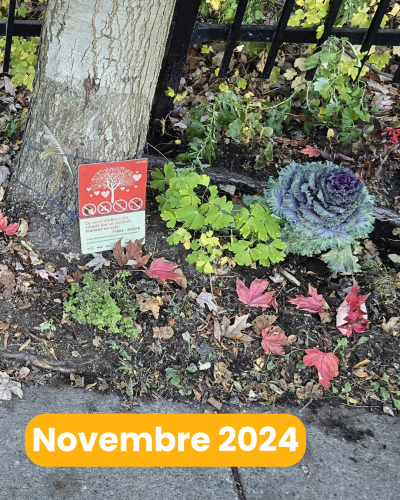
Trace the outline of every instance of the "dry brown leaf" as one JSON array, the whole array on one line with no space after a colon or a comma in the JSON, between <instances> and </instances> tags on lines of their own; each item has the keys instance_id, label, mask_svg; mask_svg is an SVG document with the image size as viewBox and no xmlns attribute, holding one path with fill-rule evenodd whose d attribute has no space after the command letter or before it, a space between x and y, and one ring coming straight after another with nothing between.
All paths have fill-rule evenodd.
<instances>
[{"instance_id":1,"label":"dry brown leaf","mask_svg":"<svg viewBox=\"0 0 400 500\"><path fill-rule=\"evenodd\" d=\"M28 232L29 228L29 226L27 220L27 219L20 218L19 221L19 225L17 233L16 231L16 236L20 238L25 237Z\"/></svg>"},{"instance_id":2,"label":"dry brown leaf","mask_svg":"<svg viewBox=\"0 0 400 500\"><path fill-rule=\"evenodd\" d=\"M257 334L261 334L263 329L271 327L272 324L276 321L277 317L278 316L270 315L260 315L253 320L252 325L254 330Z\"/></svg>"},{"instance_id":3,"label":"dry brown leaf","mask_svg":"<svg viewBox=\"0 0 400 500\"><path fill-rule=\"evenodd\" d=\"M11 400L12 392L20 398L24 397L21 388L21 384L9 378L9 374L5 372L0 372L0 400Z\"/></svg>"},{"instance_id":4,"label":"dry brown leaf","mask_svg":"<svg viewBox=\"0 0 400 500\"><path fill-rule=\"evenodd\" d=\"M163 327L153 327L153 338L165 339L166 340L171 339L174 334L174 330L169 326L165 326Z\"/></svg>"},{"instance_id":5,"label":"dry brown leaf","mask_svg":"<svg viewBox=\"0 0 400 500\"><path fill-rule=\"evenodd\" d=\"M160 305L156 298L154 297L150 297L146 298L141 294L137 294L136 297L137 302L140 304L140 311L143 312L149 311L153 314L156 319L158 319L159 315Z\"/></svg>"},{"instance_id":6,"label":"dry brown leaf","mask_svg":"<svg viewBox=\"0 0 400 500\"><path fill-rule=\"evenodd\" d=\"M355 365L354 365L353 369L369 364L371 361L368 359L366 359L360 362Z\"/></svg>"},{"instance_id":7,"label":"dry brown leaf","mask_svg":"<svg viewBox=\"0 0 400 500\"><path fill-rule=\"evenodd\" d=\"M82 273L78 270L77 270L72 273L72 278L73 278L75 282L81 282L81 281L83 277Z\"/></svg>"},{"instance_id":8,"label":"dry brown leaf","mask_svg":"<svg viewBox=\"0 0 400 500\"><path fill-rule=\"evenodd\" d=\"M222 406L222 403L217 400L213 397L210 397L207 401L218 410L221 410Z\"/></svg>"},{"instance_id":9,"label":"dry brown leaf","mask_svg":"<svg viewBox=\"0 0 400 500\"><path fill-rule=\"evenodd\" d=\"M296 390L296 395L299 399L303 400L312 397L312 391L314 383L311 381L304 386L305 387L300 387L297 389Z\"/></svg>"},{"instance_id":10,"label":"dry brown leaf","mask_svg":"<svg viewBox=\"0 0 400 500\"><path fill-rule=\"evenodd\" d=\"M263 357L259 357L254 363L253 367L254 371L261 371L265 364L264 358Z\"/></svg>"},{"instance_id":11,"label":"dry brown leaf","mask_svg":"<svg viewBox=\"0 0 400 500\"><path fill-rule=\"evenodd\" d=\"M9 326L10 324L9 323L5 323L0 321L0 330L6 330Z\"/></svg>"},{"instance_id":12,"label":"dry brown leaf","mask_svg":"<svg viewBox=\"0 0 400 500\"><path fill-rule=\"evenodd\" d=\"M101 343L101 338L97 336L92 340L94 341L92 341L94 346L97 347L99 347Z\"/></svg>"},{"instance_id":13,"label":"dry brown leaf","mask_svg":"<svg viewBox=\"0 0 400 500\"><path fill-rule=\"evenodd\" d=\"M387 323L386 322L381 325L380 325L387 333L395 335L400 332L400 317L391 317Z\"/></svg>"},{"instance_id":14,"label":"dry brown leaf","mask_svg":"<svg viewBox=\"0 0 400 500\"><path fill-rule=\"evenodd\" d=\"M91 384L88 384L85 388L85 390L87 390L97 385L97 382L95 382Z\"/></svg>"},{"instance_id":15,"label":"dry brown leaf","mask_svg":"<svg viewBox=\"0 0 400 500\"><path fill-rule=\"evenodd\" d=\"M76 383L73 385L71 384L72 387L77 388L84 388L84 377L80 377L79 375L73 374L71 372L70 376L70 380Z\"/></svg>"},{"instance_id":16,"label":"dry brown leaf","mask_svg":"<svg viewBox=\"0 0 400 500\"><path fill-rule=\"evenodd\" d=\"M113 254L118 263L122 266L129 265L136 267L140 267L146 265L151 255L143 255L142 246L143 238L134 242L129 240L125 248L122 245L120 240L116 243L113 250Z\"/></svg>"},{"instance_id":17,"label":"dry brown leaf","mask_svg":"<svg viewBox=\"0 0 400 500\"><path fill-rule=\"evenodd\" d=\"M377 247L372 241L372 240L367 239L362 242L365 248L372 257L376 257L380 255L379 254Z\"/></svg>"},{"instance_id":18,"label":"dry brown leaf","mask_svg":"<svg viewBox=\"0 0 400 500\"><path fill-rule=\"evenodd\" d=\"M233 380L231 378L232 372L228 370L228 366L224 363L222 362L218 362L214 364L214 378L218 383L225 382L229 383Z\"/></svg>"},{"instance_id":19,"label":"dry brown leaf","mask_svg":"<svg viewBox=\"0 0 400 500\"><path fill-rule=\"evenodd\" d=\"M221 335L231 339L240 340L246 342L252 342L252 337L243 333L242 334L242 330L251 326L251 324L248 324L247 321L249 315L244 315L240 317L236 316L233 325L230 324L230 320L228 318L224 317L220 326Z\"/></svg>"},{"instance_id":20,"label":"dry brown leaf","mask_svg":"<svg viewBox=\"0 0 400 500\"><path fill-rule=\"evenodd\" d=\"M199 401L201 400L201 396L202 396L200 392L195 389L193 389L193 392L198 402Z\"/></svg>"},{"instance_id":21,"label":"dry brown leaf","mask_svg":"<svg viewBox=\"0 0 400 500\"><path fill-rule=\"evenodd\" d=\"M320 318L322 323L329 323L332 321L334 314L335 313L331 312L326 311L322 313L319 313Z\"/></svg>"},{"instance_id":22,"label":"dry brown leaf","mask_svg":"<svg viewBox=\"0 0 400 500\"><path fill-rule=\"evenodd\" d=\"M368 373L365 372L361 370L357 370L353 369L352 372L354 375L360 378L365 378L369 376Z\"/></svg>"},{"instance_id":23,"label":"dry brown leaf","mask_svg":"<svg viewBox=\"0 0 400 500\"><path fill-rule=\"evenodd\" d=\"M287 340L288 340L289 345L290 345L296 342L297 340L297 336L295 335L290 335Z\"/></svg>"}]
</instances>

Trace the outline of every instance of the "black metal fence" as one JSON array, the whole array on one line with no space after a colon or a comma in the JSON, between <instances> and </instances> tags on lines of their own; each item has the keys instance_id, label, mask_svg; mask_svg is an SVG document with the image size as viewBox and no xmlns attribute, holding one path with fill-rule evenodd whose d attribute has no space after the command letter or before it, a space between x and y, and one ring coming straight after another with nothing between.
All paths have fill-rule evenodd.
<instances>
[{"instance_id":1,"label":"black metal fence","mask_svg":"<svg viewBox=\"0 0 400 500\"><path fill-rule=\"evenodd\" d=\"M262 77L268 79L282 43L311 44L321 45L329 36L346 37L353 45L361 45L361 52L368 52L373 45L390 46L400 46L400 29L381 29L380 25L391 0L380 0L369 29L353 28L335 28L334 24L344 0L331 0L330 7L324 25L324 32L321 38L317 40L317 26L311 28L289 27L287 25L295 4L295 0L286 0L277 26L259 25L243 25L244 14L249 0L239 0L236 14L232 25L202 23L197 21L197 17L201 0L177 0L163 64L158 83L153 108L153 118L164 118L171 108L171 99L164 94L168 86L177 91L189 48L200 42L226 41L227 45L221 66L219 76L225 77L235 48L238 42L271 42ZM40 36L42 21L25 21L15 20L16 0L10 0L8 20L0 20L0 36L5 36L6 40L3 67L3 72L7 73L9 69L12 40L12 36ZM393 78L393 83L400 83L400 64Z\"/></svg>"}]
</instances>

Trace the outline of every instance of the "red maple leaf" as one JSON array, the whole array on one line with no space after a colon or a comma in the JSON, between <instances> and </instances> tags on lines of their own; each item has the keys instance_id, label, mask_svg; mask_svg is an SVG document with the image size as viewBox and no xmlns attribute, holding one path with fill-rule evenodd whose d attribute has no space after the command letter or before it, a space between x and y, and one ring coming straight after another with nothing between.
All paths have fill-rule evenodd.
<instances>
[{"instance_id":1,"label":"red maple leaf","mask_svg":"<svg viewBox=\"0 0 400 500\"><path fill-rule=\"evenodd\" d=\"M353 332L354 334L354 342L356 339L356 333L361 333L366 330L369 324L367 311L365 302L369 295L358 295L360 292L358 285L354 279L353 283L353 287L348 295L339 307L337 311L336 322L336 326L345 336L350 337Z\"/></svg>"},{"instance_id":2,"label":"red maple leaf","mask_svg":"<svg viewBox=\"0 0 400 500\"><path fill-rule=\"evenodd\" d=\"M170 262L162 258L160 258L151 263L149 270L145 271L148 276L152 278L158 278L164 285L168 279L169 280L179 282L183 280L182 276L172 271L178 267L178 265L172 262Z\"/></svg>"},{"instance_id":3,"label":"red maple leaf","mask_svg":"<svg viewBox=\"0 0 400 500\"><path fill-rule=\"evenodd\" d=\"M318 294L316 288L309 284L309 292L310 297L306 297L302 295L298 295L293 299L289 300L289 302L297 306L297 309L301 309L309 312L313 312L318 313L316 312L324 313L323 300L323 296Z\"/></svg>"},{"instance_id":4,"label":"red maple leaf","mask_svg":"<svg viewBox=\"0 0 400 500\"><path fill-rule=\"evenodd\" d=\"M263 294L263 291L268 288L269 282L266 280L255 279L250 285L250 289L246 287L246 286L241 280L237 280L237 292L239 299L242 303L251 307L261 307L263 311L270 306L274 307L275 311L279 310L278 309L276 300L273 296L275 292L274 291Z\"/></svg>"},{"instance_id":5,"label":"red maple leaf","mask_svg":"<svg viewBox=\"0 0 400 500\"><path fill-rule=\"evenodd\" d=\"M0 211L0 231L2 231L6 234L10 236L15 235L19 227L19 224L17 223L7 225L7 217L3 216L3 215Z\"/></svg>"},{"instance_id":6,"label":"red maple leaf","mask_svg":"<svg viewBox=\"0 0 400 500\"><path fill-rule=\"evenodd\" d=\"M315 348L313 349L306 349L306 354L303 358L303 363L307 366L314 366L318 369L319 383L326 388L330 388L330 382L334 377L338 375L338 358L332 353L325 353Z\"/></svg>"},{"instance_id":7,"label":"red maple leaf","mask_svg":"<svg viewBox=\"0 0 400 500\"><path fill-rule=\"evenodd\" d=\"M321 155L321 151L318 149L314 148L311 146L307 145L305 149L301 150L300 152L309 156L310 157L318 157Z\"/></svg>"},{"instance_id":8,"label":"red maple leaf","mask_svg":"<svg viewBox=\"0 0 400 500\"><path fill-rule=\"evenodd\" d=\"M277 326L272 327L263 329L262 332L263 339L261 344L264 350L268 353L270 352L274 354L284 355L283 345L288 345L288 341L284 331Z\"/></svg>"}]
</instances>

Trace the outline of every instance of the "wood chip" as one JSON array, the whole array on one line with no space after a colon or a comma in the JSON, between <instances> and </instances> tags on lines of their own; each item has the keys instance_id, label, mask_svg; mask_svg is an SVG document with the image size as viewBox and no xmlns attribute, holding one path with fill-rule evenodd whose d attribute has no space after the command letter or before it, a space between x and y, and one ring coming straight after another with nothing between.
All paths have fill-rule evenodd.
<instances>
[{"instance_id":1,"label":"wood chip","mask_svg":"<svg viewBox=\"0 0 400 500\"><path fill-rule=\"evenodd\" d=\"M217 400L213 397L210 397L207 401L218 410L221 410L222 406L222 403Z\"/></svg>"},{"instance_id":2,"label":"wood chip","mask_svg":"<svg viewBox=\"0 0 400 500\"><path fill-rule=\"evenodd\" d=\"M299 287L301 284L295 277L285 270L283 268L280 272L286 279L294 284Z\"/></svg>"},{"instance_id":3,"label":"wood chip","mask_svg":"<svg viewBox=\"0 0 400 500\"><path fill-rule=\"evenodd\" d=\"M174 334L174 331L171 326L165 326L163 327L153 327L153 338L165 339L166 340L170 339Z\"/></svg>"},{"instance_id":4,"label":"wood chip","mask_svg":"<svg viewBox=\"0 0 400 500\"><path fill-rule=\"evenodd\" d=\"M24 349L31 343L31 339L29 339L19 348L19 352L20 352Z\"/></svg>"}]
</instances>

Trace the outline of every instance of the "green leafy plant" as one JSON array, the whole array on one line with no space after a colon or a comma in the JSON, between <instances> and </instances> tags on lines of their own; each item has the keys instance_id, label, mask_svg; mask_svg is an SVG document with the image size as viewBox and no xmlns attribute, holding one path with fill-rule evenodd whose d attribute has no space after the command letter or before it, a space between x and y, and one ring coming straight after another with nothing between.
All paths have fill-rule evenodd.
<instances>
[{"instance_id":1,"label":"green leafy plant","mask_svg":"<svg viewBox=\"0 0 400 500\"><path fill-rule=\"evenodd\" d=\"M244 144L263 148L265 153L263 160L272 159L273 144L269 140L275 130L278 134L282 132L283 122L290 122L291 97L283 102L274 105L266 100L255 98L251 92L240 95L240 91L245 89L247 85L246 79L242 78L238 75L234 77L236 93L223 83L219 87L220 92L215 94L215 99L211 102L201 96L197 106L188 110L190 123L184 132L190 142L188 151L177 156L177 161L187 163L196 168L203 168L208 167L215 156L218 142L223 136ZM259 165L263 162L259 160Z\"/></svg>"},{"instance_id":2,"label":"green leafy plant","mask_svg":"<svg viewBox=\"0 0 400 500\"><path fill-rule=\"evenodd\" d=\"M204 15L208 15L211 13L214 17L216 21L224 23L230 23L233 21L238 5L238 0L202 0L200 8L200 13ZM245 24L249 24L258 21L264 17L266 0L249 0L243 22ZM275 3L275 0L270 0L270 4Z\"/></svg>"},{"instance_id":3,"label":"green leafy plant","mask_svg":"<svg viewBox=\"0 0 400 500\"><path fill-rule=\"evenodd\" d=\"M116 277L116 284L111 285L109 281L105 279L100 279L95 281L89 272L83 275L82 285L75 283L71 286L69 300L64 303L64 308L65 312L70 313L73 318L81 324L86 323L94 325L100 329L107 329L114 333L118 333L127 337L138 337L139 334L135 326L134 320L136 315L135 312L138 307L137 302L131 298L121 282L126 276L122 273Z\"/></svg>"},{"instance_id":4,"label":"green leafy plant","mask_svg":"<svg viewBox=\"0 0 400 500\"><path fill-rule=\"evenodd\" d=\"M216 186L212 186L208 176L185 169L176 170L173 163L164 165L164 173L159 168L152 172L153 181L150 186L164 192L157 199L163 220L167 222L167 227L172 228L179 226L166 240L172 245L182 243L187 250L193 250L185 259L190 263L195 264L198 271L206 273L213 273L212 263L223 265L228 262L232 265L250 265L255 262L265 266L284 260L285 255L282 251L287 246L280 238L280 221L272 215L266 203L259 197L243 197L246 206L235 205L224 196L220 197Z\"/></svg>"},{"instance_id":5,"label":"green leafy plant","mask_svg":"<svg viewBox=\"0 0 400 500\"><path fill-rule=\"evenodd\" d=\"M312 81L305 83L304 75L299 86L304 86L304 90L298 97L305 97L307 109L305 113L311 117L305 124L306 130L315 127L322 127L326 126L335 128L339 131L338 138L342 140L349 138L359 138L360 130L355 129L358 121L369 122L371 118L370 107L365 95L365 83L361 80L356 80L361 66L360 55L353 46L344 40L340 40L331 36L320 49L305 60L305 69L316 69L315 75ZM365 67L362 71L365 74L369 68ZM354 57L349 56L348 53L352 54Z\"/></svg>"},{"instance_id":6,"label":"green leafy plant","mask_svg":"<svg viewBox=\"0 0 400 500\"><path fill-rule=\"evenodd\" d=\"M35 69L37 61L36 51L39 41L39 37L32 37L29 39L21 41L18 37L13 37L13 45L11 51L11 59L10 64L11 68L9 72L12 77L12 83L16 86L25 85L29 90L33 91L33 82L35 74Z\"/></svg>"},{"instance_id":7,"label":"green leafy plant","mask_svg":"<svg viewBox=\"0 0 400 500\"><path fill-rule=\"evenodd\" d=\"M45 321L39 325L42 332L46 330L48 330L55 331L56 329L53 318L51 318L47 321Z\"/></svg>"}]
</instances>

